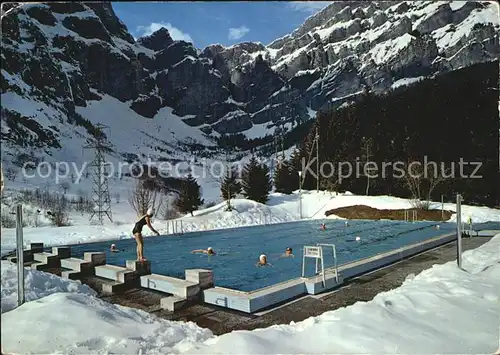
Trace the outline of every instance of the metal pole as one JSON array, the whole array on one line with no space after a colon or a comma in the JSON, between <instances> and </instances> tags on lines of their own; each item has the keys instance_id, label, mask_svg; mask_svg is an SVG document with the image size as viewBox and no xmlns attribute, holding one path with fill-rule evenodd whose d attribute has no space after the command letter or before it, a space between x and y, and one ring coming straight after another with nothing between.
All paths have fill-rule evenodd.
<instances>
[{"instance_id":1,"label":"metal pole","mask_svg":"<svg viewBox=\"0 0 500 355\"><path fill-rule=\"evenodd\" d=\"M299 178L299 219L302 219L302 213L301 196L301 188L302 182L301 178L302 172L298 172Z\"/></svg>"},{"instance_id":2,"label":"metal pole","mask_svg":"<svg viewBox=\"0 0 500 355\"><path fill-rule=\"evenodd\" d=\"M457 224L457 263L459 268L461 268L462 264L462 258L461 260L462 252L462 239L461 241L462 232L461 210L462 195L458 194L457 194L456 202Z\"/></svg>"},{"instance_id":3,"label":"metal pole","mask_svg":"<svg viewBox=\"0 0 500 355\"><path fill-rule=\"evenodd\" d=\"M17 254L17 262L18 284L18 306L21 306L25 301L24 289L25 285L24 278L24 251L22 219L22 205L17 205L16 214L16 232Z\"/></svg>"},{"instance_id":4,"label":"metal pole","mask_svg":"<svg viewBox=\"0 0 500 355\"><path fill-rule=\"evenodd\" d=\"M323 287L327 286L326 285L326 277L324 267L323 248L320 249L321 263L322 273Z\"/></svg>"},{"instance_id":5,"label":"metal pole","mask_svg":"<svg viewBox=\"0 0 500 355\"><path fill-rule=\"evenodd\" d=\"M305 261L306 257L304 251L303 253L302 268L302 277L304 277L305 273Z\"/></svg>"},{"instance_id":6,"label":"metal pole","mask_svg":"<svg viewBox=\"0 0 500 355\"><path fill-rule=\"evenodd\" d=\"M444 197L445 196L441 195L441 221L445 220L444 219Z\"/></svg>"},{"instance_id":7,"label":"metal pole","mask_svg":"<svg viewBox=\"0 0 500 355\"><path fill-rule=\"evenodd\" d=\"M319 164L319 136L318 129L316 126L316 155L317 161L316 165L317 171L316 170L317 178L317 193L319 193L319 182L320 177Z\"/></svg>"}]
</instances>

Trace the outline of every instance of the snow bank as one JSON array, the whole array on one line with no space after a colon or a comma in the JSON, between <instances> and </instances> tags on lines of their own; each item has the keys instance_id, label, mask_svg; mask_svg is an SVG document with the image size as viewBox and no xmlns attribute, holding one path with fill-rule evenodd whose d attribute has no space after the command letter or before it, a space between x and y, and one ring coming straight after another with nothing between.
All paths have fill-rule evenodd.
<instances>
[{"instance_id":1,"label":"snow bank","mask_svg":"<svg viewBox=\"0 0 500 355\"><path fill-rule=\"evenodd\" d=\"M2 343L4 352L29 353L113 353L130 354L187 353L191 354L310 353L490 353L494 352L499 348L500 296L500 234L476 250L463 253L463 270L458 268L455 262L435 266L415 276L410 274L401 287L378 295L372 301L362 302L288 325L279 325L253 331L237 331L216 337L208 330L200 328L193 323L174 322L163 320L142 311L109 304L89 295L77 293L57 293L26 304L2 315Z\"/></svg>"},{"instance_id":2,"label":"snow bank","mask_svg":"<svg viewBox=\"0 0 500 355\"><path fill-rule=\"evenodd\" d=\"M143 311L110 304L97 298L81 294L56 293L34 302L29 302L15 310L2 315L2 345L4 351L20 353L42 353L85 354L108 353L123 354L156 353L162 354L174 352L181 352L194 343L201 342L212 336L210 331L199 327L194 323L173 322L160 319Z\"/></svg>"},{"instance_id":3,"label":"snow bank","mask_svg":"<svg viewBox=\"0 0 500 355\"><path fill-rule=\"evenodd\" d=\"M371 302L362 302L290 325L278 325L255 331L237 331L211 339L189 350L189 354L266 353L339 353L456 353L494 353L499 347L500 331L500 234L477 250L468 251L463 254L463 270L459 269L454 262L435 266L415 276L411 274L401 287L378 295Z\"/></svg>"},{"instance_id":4,"label":"snow bank","mask_svg":"<svg viewBox=\"0 0 500 355\"><path fill-rule=\"evenodd\" d=\"M87 286L71 280L66 280L52 274L25 268L25 299L27 302L36 300L57 292L74 293L79 293L87 295L94 295L97 293ZM17 266L9 261L1 260L1 313L7 312L13 309L17 306Z\"/></svg>"}]
</instances>

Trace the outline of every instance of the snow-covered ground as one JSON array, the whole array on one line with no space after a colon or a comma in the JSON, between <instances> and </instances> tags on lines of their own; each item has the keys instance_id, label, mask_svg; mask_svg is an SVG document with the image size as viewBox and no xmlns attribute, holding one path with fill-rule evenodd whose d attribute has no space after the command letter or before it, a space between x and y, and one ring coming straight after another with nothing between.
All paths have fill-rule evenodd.
<instances>
[{"instance_id":1,"label":"snow-covered ground","mask_svg":"<svg viewBox=\"0 0 500 355\"><path fill-rule=\"evenodd\" d=\"M4 312L4 297L16 297L12 286L15 282L14 265L2 261L2 353L94 353L147 354L183 353L194 354L323 353L379 353L390 354L413 353L446 353L491 354L500 349L500 233L483 246L463 253L463 269L459 269L454 262L434 266L416 275L409 275L401 287L379 294L370 302L362 302L298 322L250 331L235 331L218 337L193 323L165 321L142 311L106 303L72 281L61 280L56 282L42 272L28 271L28 293L31 301L11 311Z\"/></svg>"},{"instance_id":2,"label":"snow-covered ground","mask_svg":"<svg viewBox=\"0 0 500 355\"><path fill-rule=\"evenodd\" d=\"M230 212L225 211L226 204L222 202L212 207L193 212L194 216L185 216L180 218L184 232L210 230L273 223L296 221L300 219L299 210L299 200L298 191L290 195L273 193L266 205L245 199L238 199L232 200L232 205L236 208ZM70 220L72 225L67 227L53 227L49 225L41 227L24 227L24 240L27 245L31 242L42 242L48 245L59 245L83 243L104 240L114 240L132 237L131 232L136 218L136 214L125 198L118 203L113 199L112 208L114 223L107 221L102 225L89 225L89 216L78 213L71 213ZM302 191L302 215L304 219L323 219L325 211L343 206L364 205L381 209L396 209L411 208L411 200L389 196L357 196L349 193L337 194L331 194L327 192ZM474 223L489 221L500 221L500 211L493 208L462 205L462 213L465 218L471 217ZM2 254L15 248L16 239L15 228L2 228L1 248ZM167 221L156 218L152 223L160 233L167 234L172 232L172 228L167 228ZM444 208L448 210L455 210L455 203L445 203ZM148 228L144 228L145 236L152 235ZM36 206L25 206L26 210L34 210ZM441 208L441 203L435 203L434 208ZM449 221L455 221L454 214ZM328 218L338 218L333 215Z\"/></svg>"},{"instance_id":3,"label":"snow-covered ground","mask_svg":"<svg viewBox=\"0 0 500 355\"><path fill-rule=\"evenodd\" d=\"M97 293L86 285L82 285L79 281L66 280L52 274L26 268L25 271L25 298L27 302L36 300L54 293L76 293L90 295L94 296ZM1 312L4 313L16 308L17 302L17 268L16 264L3 260L1 262Z\"/></svg>"}]
</instances>

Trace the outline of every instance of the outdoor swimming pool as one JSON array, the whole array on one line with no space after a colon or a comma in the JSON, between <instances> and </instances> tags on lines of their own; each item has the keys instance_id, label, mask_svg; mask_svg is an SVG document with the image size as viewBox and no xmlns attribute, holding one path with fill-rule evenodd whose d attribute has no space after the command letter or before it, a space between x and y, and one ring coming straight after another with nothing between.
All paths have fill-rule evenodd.
<instances>
[{"instance_id":1,"label":"outdoor swimming pool","mask_svg":"<svg viewBox=\"0 0 500 355\"><path fill-rule=\"evenodd\" d=\"M251 291L301 276L302 256L303 245L315 245L319 243L336 244L338 265L357 260L454 231L455 223L389 221L351 220L348 227L343 220L308 221L190 233L182 235L145 238L145 257L151 261L152 272L184 279L185 269L199 268L212 269L215 285L243 291ZM93 251L106 251L108 264L124 266L126 260L136 260L136 244L134 238L114 242L122 253L109 253L110 242L86 244L72 246L73 257L82 257L84 252ZM266 254L273 267L255 267L260 254ZM205 249L211 246L219 255L191 254L192 249ZM331 249L325 248L325 268L334 265ZM285 258L281 257L287 247L292 247L295 258ZM309 260L306 270L306 276L312 276L314 272L314 262ZM323 221L326 225L326 231L319 228ZM355 239L358 235L362 239L358 243ZM441 225L439 230L435 229L436 224Z\"/></svg>"}]
</instances>

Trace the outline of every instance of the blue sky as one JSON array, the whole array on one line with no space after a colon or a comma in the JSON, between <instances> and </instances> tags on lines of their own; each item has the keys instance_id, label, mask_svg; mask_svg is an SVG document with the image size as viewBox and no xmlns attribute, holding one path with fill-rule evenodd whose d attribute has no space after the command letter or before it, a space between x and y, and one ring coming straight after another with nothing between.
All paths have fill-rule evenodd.
<instances>
[{"instance_id":1,"label":"blue sky","mask_svg":"<svg viewBox=\"0 0 500 355\"><path fill-rule=\"evenodd\" d=\"M245 41L258 41L266 44L292 31L302 24L306 18L326 6L329 2L314 2L310 1L298 2L279 1L255 2L237 1L233 2L167 2L161 3L135 2L112 2L113 7L117 15L127 26L132 35L137 38L145 34L149 34L162 27L168 28L173 39L192 41L196 47L201 49L210 44L219 43L226 46Z\"/></svg>"}]
</instances>

